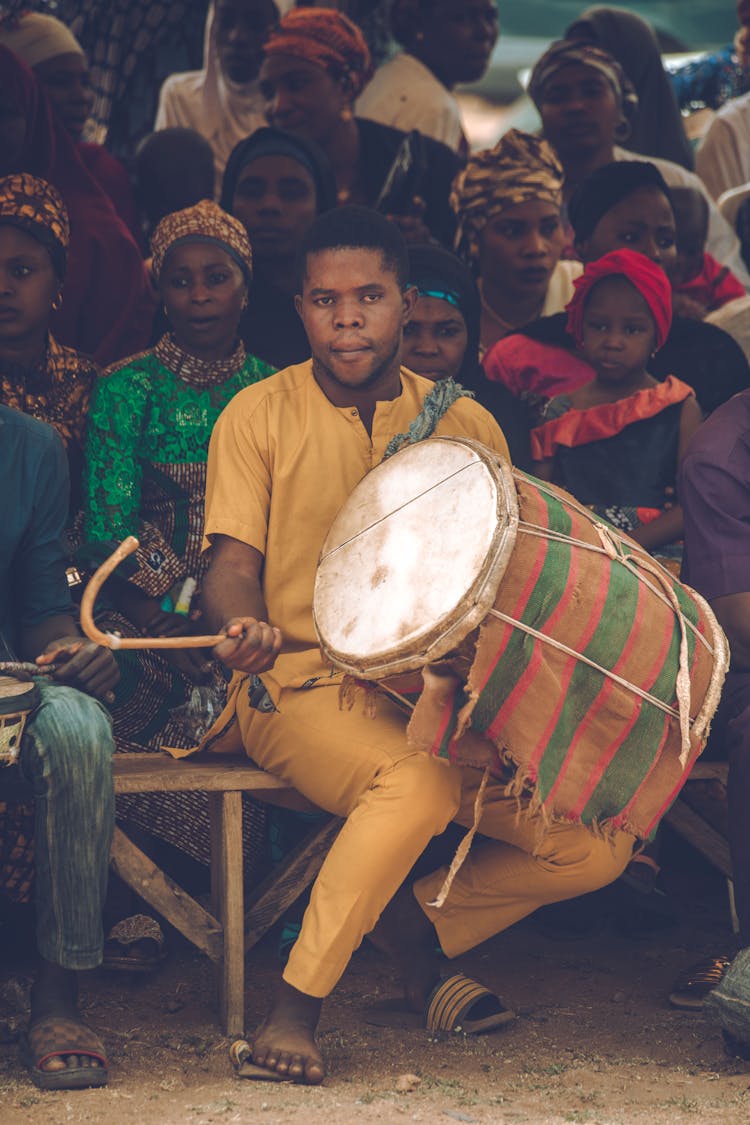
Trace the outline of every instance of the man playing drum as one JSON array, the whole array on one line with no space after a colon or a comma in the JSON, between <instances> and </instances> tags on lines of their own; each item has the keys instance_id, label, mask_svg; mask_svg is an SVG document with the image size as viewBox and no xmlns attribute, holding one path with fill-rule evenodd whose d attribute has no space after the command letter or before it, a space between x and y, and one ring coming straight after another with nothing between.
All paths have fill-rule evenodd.
<instances>
[{"instance_id":1,"label":"man playing drum","mask_svg":"<svg viewBox=\"0 0 750 1125\"><path fill-rule=\"evenodd\" d=\"M517 818L517 800L505 796L503 784L490 784L479 831L492 838L471 851L442 910L430 907L446 875L442 869L399 891L418 855L451 820L470 825L481 771L442 764L407 744L405 716L386 698L379 699L375 719L339 707L340 679L322 659L312 622L313 587L320 550L335 515L357 483L381 461L390 439L407 431L434 385L399 365L402 330L414 307L417 292L406 287L409 260L398 229L372 211L344 206L318 218L303 244L304 274L296 304L310 341L312 361L285 370L238 394L216 425L209 454L205 542L214 549L202 600L209 628L229 634L214 653L235 671L228 708L207 745L229 753L242 750L322 808L346 820L320 871L272 1011L254 1039L253 1060L260 1067L311 1085L322 1081L326 1071L314 1037L323 999L332 991L365 934L395 958L405 981L407 1001L431 1029L487 1030L512 1018L497 997L459 974L441 983L435 946L454 958L542 905L591 891L618 877L632 852L632 838L620 833L607 843L580 826L556 824L545 830L537 817ZM507 458L505 439L490 415L469 399L459 396L438 420L435 435L474 437Z\"/></svg>"},{"instance_id":2,"label":"man playing drum","mask_svg":"<svg viewBox=\"0 0 750 1125\"><path fill-rule=\"evenodd\" d=\"M36 1085L44 1089L66 1089L107 1084L107 1062L100 1038L82 1023L77 1007L77 972L100 965L103 951L102 911L114 818L111 760L114 748L109 717L100 703L118 680L118 669L109 651L83 640L75 623L68 588L62 536L68 518L69 494L67 462L62 443L52 427L0 404L0 620L0 659L38 660L40 675L48 664L49 677L38 683L38 705L27 720L17 764L0 769L0 801L33 793L35 801L34 843L38 970L31 992L31 1023L21 1039L21 1055Z\"/></svg>"}]
</instances>

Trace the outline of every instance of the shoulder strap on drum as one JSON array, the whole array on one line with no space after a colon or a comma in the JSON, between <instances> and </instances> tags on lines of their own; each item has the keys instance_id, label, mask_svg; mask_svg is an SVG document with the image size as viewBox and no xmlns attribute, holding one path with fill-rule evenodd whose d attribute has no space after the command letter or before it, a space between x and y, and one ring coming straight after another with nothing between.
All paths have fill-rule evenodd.
<instances>
[{"instance_id":1,"label":"shoulder strap on drum","mask_svg":"<svg viewBox=\"0 0 750 1125\"><path fill-rule=\"evenodd\" d=\"M408 432L395 435L388 444L383 459L387 459L408 444L414 444L432 436L440 420L455 402L462 397L475 397L473 393L451 378L436 381L432 390L425 397L421 411L409 425Z\"/></svg>"}]
</instances>

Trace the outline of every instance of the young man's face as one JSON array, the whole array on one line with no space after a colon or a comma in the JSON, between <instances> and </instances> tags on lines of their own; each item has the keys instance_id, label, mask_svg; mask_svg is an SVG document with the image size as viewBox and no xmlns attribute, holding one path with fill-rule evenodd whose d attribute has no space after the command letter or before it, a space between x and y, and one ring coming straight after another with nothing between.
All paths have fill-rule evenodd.
<instances>
[{"instance_id":1,"label":"young man's face","mask_svg":"<svg viewBox=\"0 0 750 1125\"><path fill-rule=\"evenodd\" d=\"M403 328L418 298L416 289L401 290L397 276L377 249L340 248L320 251L308 255L301 294L295 300L310 343L315 377L329 399L337 406L349 405L352 392L372 391L375 396L390 397L399 392L398 372Z\"/></svg>"}]
</instances>

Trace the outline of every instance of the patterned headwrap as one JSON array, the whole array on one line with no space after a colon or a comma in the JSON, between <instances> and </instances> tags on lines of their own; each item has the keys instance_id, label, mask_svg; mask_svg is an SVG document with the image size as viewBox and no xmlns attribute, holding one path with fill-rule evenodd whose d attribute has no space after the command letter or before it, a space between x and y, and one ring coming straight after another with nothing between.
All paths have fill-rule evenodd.
<instances>
[{"instance_id":1,"label":"patterned headwrap","mask_svg":"<svg viewBox=\"0 0 750 1125\"><path fill-rule=\"evenodd\" d=\"M64 279L66 267L66 258L70 235L68 212L58 191L46 181L27 173L19 173L0 178L0 225L13 225L37 239L49 252L55 272L60 279Z\"/></svg>"},{"instance_id":2,"label":"patterned headwrap","mask_svg":"<svg viewBox=\"0 0 750 1125\"><path fill-rule=\"evenodd\" d=\"M212 201L204 200L195 205L168 215L159 222L151 237L152 273L157 284L167 253L177 245L187 242L202 242L216 245L229 254L242 270L248 281L252 275L252 251L245 227L239 220L228 214Z\"/></svg>"},{"instance_id":3,"label":"patterned headwrap","mask_svg":"<svg viewBox=\"0 0 750 1125\"><path fill-rule=\"evenodd\" d=\"M482 230L490 219L512 206L531 201L548 202L559 209L562 205L563 168L551 146L542 138L511 128L498 142L494 148L473 154L465 167L454 180L449 200L458 220L456 247L459 253L473 260L478 256L478 240Z\"/></svg>"},{"instance_id":4,"label":"patterned headwrap","mask_svg":"<svg viewBox=\"0 0 750 1125\"><path fill-rule=\"evenodd\" d=\"M333 8L294 8L282 18L277 29L270 34L264 46L265 56L287 55L304 59L323 68L336 80L341 82L354 99L358 96L371 75L371 58L367 44L358 26L344 14Z\"/></svg>"},{"instance_id":5,"label":"patterned headwrap","mask_svg":"<svg viewBox=\"0 0 750 1125\"><path fill-rule=\"evenodd\" d=\"M545 85L563 68L570 65L582 65L596 70L606 78L618 99L627 123L633 121L638 109L638 97L634 87L618 61L601 47L591 44L562 39L553 43L537 62L532 71L527 92L539 109L542 102Z\"/></svg>"},{"instance_id":6,"label":"patterned headwrap","mask_svg":"<svg viewBox=\"0 0 750 1125\"><path fill-rule=\"evenodd\" d=\"M583 340L583 322L585 306L593 288L604 279L615 276L624 276L640 293L648 305L655 324L657 350L665 343L671 327L672 315L671 284L663 270L643 254L626 249L611 252L586 265L584 273L574 281L575 293L567 307L567 329L579 347Z\"/></svg>"}]
</instances>

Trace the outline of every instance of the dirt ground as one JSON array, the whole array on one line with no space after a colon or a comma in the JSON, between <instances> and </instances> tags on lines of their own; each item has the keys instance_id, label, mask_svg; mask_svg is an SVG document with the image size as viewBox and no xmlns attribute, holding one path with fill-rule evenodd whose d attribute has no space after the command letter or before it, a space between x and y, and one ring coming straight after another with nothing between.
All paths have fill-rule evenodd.
<instances>
[{"instance_id":1,"label":"dirt ground","mask_svg":"<svg viewBox=\"0 0 750 1125\"><path fill-rule=\"evenodd\" d=\"M213 972L206 960L174 940L167 963L147 980L102 973L91 974L85 982L84 1005L87 1018L108 1044L112 1074L106 1090L44 1094L33 1087L18 1062L12 1034L24 1017L29 966L20 956L4 956L0 976L0 1111L1 1125L70 1125L76 1123L167 1125L256 1121L268 1125L300 1121L314 1125L421 1122L529 1125L575 1122L595 1125L709 1123L745 1125L750 1115L750 1065L726 1057L718 1029L704 1016L671 1010L667 999L675 974L701 954L732 949L725 887L691 852L682 871L666 878L678 918L674 924L644 933L632 902L609 890L588 910L594 921L588 933L561 940L554 918L528 920L462 959L459 966L500 992L519 1018L501 1032L471 1039L459 1034L432 1039L424 1031L381 1029L365 1022L366 1005L398 991L386 961L365 945L325 1009L320 1038L331 1072L321 1088L241 1081L233 1075L227 1052L228 1042L217 1029ZM280 969L275 940L269 940L250 955L247 1000L248 1030L257 1024L269 1001Z\"/></svg>"}]
</instances>

